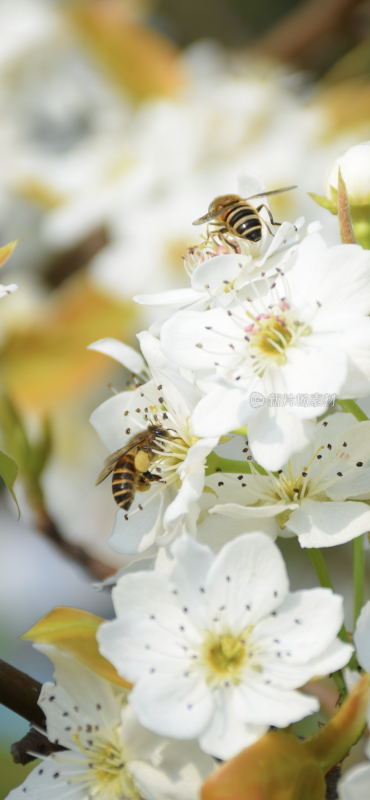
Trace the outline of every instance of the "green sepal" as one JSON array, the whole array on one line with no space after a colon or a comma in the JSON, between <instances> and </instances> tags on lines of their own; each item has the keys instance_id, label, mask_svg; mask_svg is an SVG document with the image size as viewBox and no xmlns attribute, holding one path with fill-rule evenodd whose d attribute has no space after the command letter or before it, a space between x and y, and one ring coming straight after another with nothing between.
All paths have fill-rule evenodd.
<instances>
[{"instance_id":1,"label":"green sepal","mask_svg":"<svg viewBox=\"0 0 370 800\"><path fill-rule=\"evenodd\" d=\"M13 487L19 472L19 468L17 462L3 451L0 449L0 474L3 480L10 492L16 504L20 518L21 513L18 501Z\"/></svg>"},{"instance_id":2,"label":"green sepal","mask_svg":"<svg viewBox=\"0 0 370 800\"><path fill-rule=\"evenodd\" d=\"M289 519L292 512L292 510L290 509L286 509L279 514L275 517L275 518L281 529L284 529L286 523Z\"/></svg>"},{"instance_id":3,"label":"green sepal","mask_svg":"<svg viewBox=\"0 0 370 800\"><path fill-rule=\"evenodd\" d=\"M308 192L309 196L320 206L330 211L333 215L337 215L338 211L337 210L337 203L332 200L329 200L326 196L322 196L315 193ZM333 189L333 187L330 188Z\"/></svg>"}]
</instances>

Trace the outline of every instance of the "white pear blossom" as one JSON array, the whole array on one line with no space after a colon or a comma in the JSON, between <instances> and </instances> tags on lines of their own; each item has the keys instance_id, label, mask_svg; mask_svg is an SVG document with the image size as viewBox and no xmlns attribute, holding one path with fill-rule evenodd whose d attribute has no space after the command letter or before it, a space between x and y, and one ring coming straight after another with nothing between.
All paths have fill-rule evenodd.
<instances>
[{"instance_id":1,"label":"white pear blossom","mask_svg":"<svg viewBox=\"0 0 370 800\"><path fill-rule=\"evenodd\" d=\"M202 782L215 769L212 760L201 752L195 742L179 742L167 741L143 728L138 722L131 706L126 703L126 691L104 679L66 654L49 645L39 645L36 647L50 657L55 666L55 684L49 682L44 684L38 701L46 716L48 738L66 748L47 757L31 772L22 785L10 792L8 796L12 800L23 798L25 794L32 800L46 800L51 796L57 800L72 798L76 800L154 800L197 800Z\"/></svg>"},{"instance_id":2,"label":"white pear blossom","mask_svg":"<svg viewBox=\"0 0 370 800\"><path fill-rule=\"evenodd\" d=\"M170 546L175 561L171 576L158 572L134 573L121 578L112 593L117 619L103 624L97 633L100 652L114 664L119 674L135 684L130 700L141 724L160 735L199 739L200 747L206 752L223 759L230 758L264 734L271 724L282 728L318 709L318 699L295 691L315 675L325 675L345 665L350 658L352 647L339 641L337 635L343 621L342 598L325 588L290 593L286 568L278 548L264 534L256 533L240 537L224 546L217 556L185 534Z\"/></svg>"},{"instance_id":3,"label":"white pear blossom","mask_svg":"<svg viewBox=\"0 0 370 800\"><path fill-rule=\"evenodd\" d=\"M338 189L338 171L340 167L350 201L357 204L370 203L370 142L368 141L351 147L335 159L334 163L330 167L326 179L325 191L328 198L332 200L331 187Z\"/></svg>"},{"instance_id":4,"label":"white pear blossom","mask_svg":"<svg viewBox=\"0 0 370 800\"><path fill-rule=\"evenodd\" d=\"M219 474L207 478L207 483L219 496L219 502L210 496L208 513L230 518L225 526L225 533L230 538L238 532L233 533L231 519L257 524L263 529L266 523L269 534L273 523L275 527L275 536L297 534L301 547L327 547L344 543L370 530L370 509L367 503L357 501L370 499L370 422L357 422L351 414L335 413L316 424L312 443L296 455L276 473L260 474L251 460L251 456L247 456L251 474L223 476ZM357 498L353 502L346 498ZM211 519L207 527L212 528Z\"/></svg>"},{"instance_id":5,"label":"white pear blossom","mask_svg":"<svg viewBox=\"0 0 370 800\"><path fill-rule=\"evenodd\" d=\"M234 295L229 292L230 284L237 293L251 280L273 274L285 263L291 251L291 247L298 238L297 230L303 223L303 219L297 221L295 225L285 221L277 228L270 232L272 226L266 206L269 209L267 197L260 197L253 200L253 196L264 192L265 186L261 178L245 168L238 176L238 191L242 198L252 198L251 202L256 206L263 205L259 214L262 220L261 239L256 242L222 233L210 238L205 235L199 245L189 245L186 258L184 256L185 268L191 280L191 287L147 295L139 295L133 298L139 303L159 308L165 312L188 307L194 310L205 310L209 307L214 307L216 297L223 306L230 306L234 301ZM287 251L288 238L290 246Z\"/></svg>"},{"instance_id":6,"label":"white pear blossom","mask_svg":"<svg viewBox=\"0 0 370 800\"><path fill-rule=\"evenodd\" d=\"M153 476L153 481L145 495L138 492L129 510L118 508L114 529L109 544L115 551L132 554L144 551L157 541L159 545L166 543L184 529L195 535L199 507L197 502L202 494L205 483L205 461L207 456L219 442L219 436L202 438L193 435L190 419L193 411L201 396L199 390L177 370L161 353L158 340L144 331L138 337L152 377L133 391L122 392L109 399L91 415L91 422L110 452L114 452L128 444L132 436L147 429L152 424L168 430L169 438L158 440L149 471ZM140 355L115 340L103 340L90 347L112 356L131 368L140 369L140 376L148 374L148 369Z\"/></svg>"},{"instance_id":7,"label":"white pear blossom","mask_svg":"<svg viewBox=\"0 0 370 800\"><path fill-rule=\"evenodd\" d=\"M287 462L293 453L303 449L312 439L314 428L312 419L326 411L328 400L335 395L344 398L364 396L370 392L370 253L355 245L340 245L328 249L320 234L314 233L306 238L297 248L291 259L292 265L287 275L280 273L263 297L253 282L249 285L246 299L237 303L233 309L215 308L205 312L179 311L161 328L161 347L166 356L182 367L198 371L198 384L205 394L192 415L193 432L199 436L221 435L247 424L249 441L253 456L266 469L277 470Z\"/></svg>"}]
</instances>

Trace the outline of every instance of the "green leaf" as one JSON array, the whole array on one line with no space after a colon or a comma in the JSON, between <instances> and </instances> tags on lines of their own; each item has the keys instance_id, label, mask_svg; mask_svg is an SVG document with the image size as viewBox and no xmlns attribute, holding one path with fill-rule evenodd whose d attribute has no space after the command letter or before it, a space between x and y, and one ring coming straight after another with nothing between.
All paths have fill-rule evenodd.
<instances>
[{"instance_id":1,"label":"green leaf","mask_svg":"<svg viewBox=\"0 0 370 800\"><path fill-rule=\"evenodd\" d=\"M13 498L17 506L20 518L21 513L17 498L13 488L16 479L18 475L19 470L17 462L3 451L0 449L0 474L3 479Z\"/></svg>"},{"instance_id":2,"label":"green leaf","mask_svg":"<svg viewBox=\"0 0 370 800\"><path fill-rule=\"evenodd\" d=\"M309 196L320 206L330 211L333 215L337 215L337 204L333 200L329 200L327 197L319 195L315 193L308 192Z\"/></svg>"}]
</instances>

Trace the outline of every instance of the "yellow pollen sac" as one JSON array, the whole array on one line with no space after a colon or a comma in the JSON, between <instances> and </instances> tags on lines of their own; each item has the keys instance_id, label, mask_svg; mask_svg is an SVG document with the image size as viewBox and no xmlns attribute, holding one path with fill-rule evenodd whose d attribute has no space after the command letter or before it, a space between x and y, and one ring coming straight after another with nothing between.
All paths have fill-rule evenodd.
<instances>
[{"instance_id":1,"label":"yellow pollen sac","mask_svg":"<svg viewBox=\"0 0 370 800\"><path fill-rule=\"evenodd\" d=\"M272 357L280 364L285 363L286 359L284 352L285 347L289 345L292 339L292 333L287 327L283 320L275 317L271 317L267 320L263 319L259 323L260 330L255 332L251 341L251 346L258 349L261 355Z\"/></svg>"},{"instance_id":2,"label":"yellow pollen sac","mask_svg":"<svg viewBox=\"0 0 370 800\"><path fill-rule=\"evenodd\" d=\"M140 800L140 795L136 788L130 773L127 769L122 759L122 755L113 745L107 745L106 747L97 749L94 753L88 753L91 760L88 773L85 778L88 786L92 787L96 800L115 800L120 797L130 798L130 800Z\"/></svg>"},{"instance_id":3,"label":"yellow pollen sac","mask_svg":"<svg viewBox=\"0 0 370 800\"><path fill-rule=\"evenodd\" d=\"M220 637L218 641L208 648L208 661L210 665L216 672L224 674L227 673L232 673L239 669L245 660L246 654L244 645L240 639L225 635Z\"/></svg>"}]
</instances>

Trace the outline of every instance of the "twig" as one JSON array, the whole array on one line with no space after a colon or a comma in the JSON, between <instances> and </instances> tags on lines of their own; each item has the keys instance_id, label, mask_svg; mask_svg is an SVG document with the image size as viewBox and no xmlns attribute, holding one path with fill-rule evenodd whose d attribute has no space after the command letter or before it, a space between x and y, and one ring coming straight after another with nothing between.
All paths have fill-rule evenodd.
<instances>
[{"instance_id":1,"label":"twig","mask_svg":"<svg viewBox=\"0 0 370 800\"><path fill-rule=\"evenodd\" d=\"M10 751L13 758L14 763L23 765L24 766L37 758L36 753L44 757L48 757L51 753L65 750L66 748L57 744L53 744L48 740L46 730L44 735L38 730L33 728L20 740L11 745Z\"/></svg>"},{"instance_id":2,"label":"twig","mask_svg":"<svg viewBox=\"0 0 370 800\"><path fill-rule=\"evenodd\" d=\"M0 659L0 703L32 724L37 726L39 730L31 729L22 739L11 746L11 752L14 762L24 765L35 759L36 756L30 755L27 751L32 751L44 756L54 752L66 749L56 743L50 743L46 733L46 719L44 713L37 702L42 687L41 683L4 661ZM45 730L44 735L40 729Z\"/></svg>"},{"instance_id":3,"label":"twig","mask_svg":"<svg viewBox=\"0 0 370 800\"><path fill-rule=\"evenodd\" d=\"M329 34L343 24L347 15L355 6L359 4L360 0L307 0L289 14L277 25L257 42L253 49L255 53L268 56L284 63L292 61L300 64L303 51L316 44L317 40Z\"/></svg>"},{"instance_id":4,"label":"twig","mask_svg":"<svg viewBox=\"0 0 370 800\"><path fill-rule=\"evenodd\" d=\"M326 791L325 800L335 800L338 798L337 787L338 782L341 776L341 764L337 764L325 777L326 787Z\"/></svg>"},{"instance_id":5,"label":"twig","mask_svg":"<svg viewBox=\"0 0 370 800\"><path fill-rule=\"evenodd\" d=\"M0 703L30 722L41 727L45 727L46 720L42 709L38 706L37 702L42 686L42 684L16 668L4 661L0 659Z\"/></svg>"},{"instance_id":6,"label":"twig","mask_svg":"<svg viewBox=\"0 0 370 800\"><path fill-rule=\"evenodd\" d=\"M116 572L114 567L110 566L90 555L85 549L80 546L67 541L62 535L53 521L44 508L35 512L35 520L38 530L54 543L63 553L73 560L77 562L92 574L93 577L103 580Z\"/></svg>"}]
</instances>

